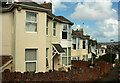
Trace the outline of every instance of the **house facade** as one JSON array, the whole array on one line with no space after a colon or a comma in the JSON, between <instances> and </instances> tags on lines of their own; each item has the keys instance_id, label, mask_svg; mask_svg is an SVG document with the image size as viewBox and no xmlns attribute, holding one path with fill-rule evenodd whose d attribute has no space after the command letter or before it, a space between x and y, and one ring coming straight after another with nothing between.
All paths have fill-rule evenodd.
<instances>
[{"instance_id":1,"label":"house facade","mask_svg":"<svg viewBox=\"0 0 120 83\"><path fill-rule=\"evenodd\" d=\"M61 46L61 33L62 24L68 24L73 25L73 23L67 20L66 21L59 18L53 14L52 13L52 4L50 3L38 4L34 2L15 2L17 3L7 4L3 4L2 11L0 14L2 17L2 51L1 55L11 55L13 58L13 66L12 70L14 71L21 72L45 72L51 70L59 70L60 66L61 68L62 63L61 56L65 54L65 50L61 47L64 46L64 45ZM70 45L66 46L69 49ZM68 65L69 60L67 57L68 61L67 63Z\"/></svg>"},{"instance_id":2,"label":"house facade","mask_svg":"<svg viewBox=\"0 0 120 83\"><path fill-rule=\"evenodd\" d=\"M70 24L71 23L67 24L63 23L61 26L61 34L60 32L61 45L63 48L65 52L65 54L62 54L62 58L61 56L62 63L61 61L62 66L65 66L69 68L71 65L71 48L72 40L71 36L72 32L72 26L73 24L72 23ZM61 16L58 17L65 20L68 21L68 20Z\"/></svg>"},{"instance_id":3,"label":"house facade","mask_svg":"<svg viewBox=\"0 0 120 83\"><path fill-rule=\"evenodd\" d=\"M92 58L92 54L96 55L97 42L96 40L89 39L89 44L88 49L89 47L88 52L88 56L90 60Z\"/></svg>"},{"instance_id":4,"label":"house facade","mask_svg":"<svg viewBox=\"0 0 120 83\"><path fill-rule=\"evenodd\" d=\"M106 54L106 49L107 51L106 45L105 47L98 43L96 49L96 54L98 59L100 55L101 56L105 54Z\"/></svg>"},{"instance_id":5,"label":"house facade","mask_svg":"<svg viewBox=\"0 0 120 83\"><path fill-rule=\"evenodd\" d=\"M88 46L89 36L87 35L83 35L83 29L78 30L80 31L76 30L78 31L73 31L72 34L72 48L71 52L72 60L83 60L87 61L88 59Z\"/></svg>"}]
</instances>

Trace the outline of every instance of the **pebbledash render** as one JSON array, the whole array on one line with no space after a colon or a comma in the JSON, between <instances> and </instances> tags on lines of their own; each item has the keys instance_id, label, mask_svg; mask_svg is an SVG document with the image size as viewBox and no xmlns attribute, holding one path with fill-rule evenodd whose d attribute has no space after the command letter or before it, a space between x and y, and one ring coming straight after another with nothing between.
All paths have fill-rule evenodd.
<instances>
[{"instance_id":1,"label":"pebbledash render","mask_svg":"<svg viewBox=\"0 0 120 83\"><path fill-rule=\"evenodd\" d=\"M69 68L70 68L71 62L71 58L70 60L71 54L71 39L72 27L73 23L67 19L62 16L56 16L53 14L52 13L52 4L50 3L46 3L40 4L33 2L16 2L12 3L8 3L10 4L2 3L2 11L0 14L2 17L2 52L0 55L11 55L13 58L13 62L12 71L21 72L45 72L51 70L58 70L63 67L66 66ZM69 43L66 45L64 43L65 40L65 43Z\"/></svg>"}]
</instances>

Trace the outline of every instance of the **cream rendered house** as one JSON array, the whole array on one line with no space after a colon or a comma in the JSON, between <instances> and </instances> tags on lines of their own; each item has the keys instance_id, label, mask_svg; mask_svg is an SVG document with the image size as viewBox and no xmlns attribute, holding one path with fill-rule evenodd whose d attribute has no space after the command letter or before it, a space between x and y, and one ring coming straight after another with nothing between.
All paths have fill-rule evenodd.
<instances>
[{"instance_id":1,"label":"cream rendered house","mask_svg":"<svg viewBox=\"0 0 120 83\"><path fill-rule=\"evenodd\" d=\"M92 58L92 54L95 54L96 56L96 52L97 42L96 40L89 39L89 44L88 49L89 47L88 54L88 58L91 59Z\"/></svg>"},{"instance_id":2,"label":"cream rendered house","mask_svg":"<svg viewBox=\"0 0 120 83\"><path fill-rule=\"evenodd\" d=\"M63 67L64 66L68 68L72 67L71 66L71 48L72 40L71 36L72 32L72 25L74 24L62 16L59 16L59 18L65 20L63 21L68 21L68 23L63 23L61 24L61 28L60 32L61 30L60 37L61 41L61 45L63 48L65 52L65 54L62 54L61 61L62 59L61 63Z\"/></svg>"},{"instance_id":3,"label":"cream rendered house","mask_svg":"<svg viewBox=\"0 0 120 83\"><path fill-rule=\"evenodd\" d=\"M66 23L72 23L68 21L65 21L52 14L52 4L50 3L45 3L40 5L34 2L14 2L16 3L6 4L4 3L2 7L2 9L0 15L2 18L2 52L0 55L11 55L13 58L13 71L22 72L27 72L25 71L32 72L45 72L51 70L58 70L61 64L61 58L60 58L62 54L65 54L65 52L60 44L61 44L60 34L61 28L61 24Z\"/></svg>"},{"instance_id":4,"label":"cream rendered house","mask_svg":"<svg viewBox=\"0 0 120 83\"><path fill-rule=\"evenodd\" d=\"M79 29L81 30L73 31L72 34L72 48L71 52L72 60L83 60L87 61L88 59L88 42L89 36L87 35L83 35L83 29Z\"/></svg>"}]
</instances>

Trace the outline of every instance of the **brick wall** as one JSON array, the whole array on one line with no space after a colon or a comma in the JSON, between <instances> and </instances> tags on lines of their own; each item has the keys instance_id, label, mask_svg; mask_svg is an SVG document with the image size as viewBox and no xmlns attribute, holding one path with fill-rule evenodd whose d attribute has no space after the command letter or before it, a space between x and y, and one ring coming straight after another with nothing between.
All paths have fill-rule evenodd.
<instances>
[{"instance_id":1,"label":"brick wall","mask_svg":"<svg viewBox=\"0 0 120 83\"><path fill-rule=\"evenodd\" d=\"M2 80L3 82L8 81L15 81L19 82L24 81L28 82L31 81L35 81L39 82L44 81L46 82L51 81L94 81L100 78L100 77L106 73L108 73L110 70L109 64L105 62L100 62L95 64L97 65L93 68L89 68L88 66L90 62L87 62L83 61L85 62L77 61L79 62L73 61L72 60L72 65L73 65L70 71L69 72L61 71L48 72L44 73L40 72L39 73L29 72L19 73L21 72L11 72L8 70L5 71L1 73L2 75Z\"/></svg>"}]
</instances>

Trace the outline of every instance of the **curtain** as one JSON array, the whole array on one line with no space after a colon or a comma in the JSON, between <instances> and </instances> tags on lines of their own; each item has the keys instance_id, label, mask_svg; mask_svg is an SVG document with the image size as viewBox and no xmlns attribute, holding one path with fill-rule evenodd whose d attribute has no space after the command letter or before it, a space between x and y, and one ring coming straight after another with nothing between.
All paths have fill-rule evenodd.
<instances>
[{"instance_id":1,"label":"curtain","mask_svg":"<svg viewBox=\"0 0 120 83\"><path fill-rule=\"evenodd\" d=\"M36 22L37 20L37 14L35 13L27 12L26 15L26 19L27 21L31 21Z\"/></svg>"},{"instance_id":2,"label":"curtain","mask_svg":"<svg viewBox=\"0 0 120 83\"><path fill-rule=\"evenodd\" d=\"M26 62L26 71L29 72L35 72L36 70L36 62Z\"/></svg>"},{"instance_id":3,"label":"curtain","mask_svg":"<svg viewBox=\"0 0 120 83\"><path fill-rule=\"evenodd\" d=\"M37 32L37 23L27 22L26 23L26 31L35 32Z\"/></svg>"},{"instance_id":4,"label":"curtain","mask_svg":"<svg viewBox=\"0 0 120 83\"><path fill-rule=\"evenodd\" d=\"M34 13L27 12L26 15L26 31L35 32L37 32L37 22L36 24L37 20L37 15L38 14Z\"/></svg>"},{"instance_id":5,"label":"curtain","mask_svg":"<svg viewBox=\"0 0 120 83\"><path fill-rule=\"evenodd\" d=\"M26 49L25 52L25 60L27 61L36 60L36 50L34 49L35 50L31 49Z\"/></svg>"}]
</instances>

